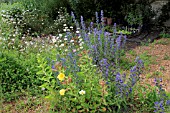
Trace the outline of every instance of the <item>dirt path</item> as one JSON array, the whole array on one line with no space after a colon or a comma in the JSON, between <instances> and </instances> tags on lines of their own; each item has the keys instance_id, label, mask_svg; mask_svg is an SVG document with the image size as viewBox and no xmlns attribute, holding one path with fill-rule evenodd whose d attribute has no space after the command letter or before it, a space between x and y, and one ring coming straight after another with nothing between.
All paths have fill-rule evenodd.
<instances>
[{"instance_id":1,"label":"dirt path","mask_svg":"<svg viewBox=\"0 0 170 113\"><path fill-rule=\"evenodd\" d=\"M148 61L144 61L147 65L144 70L144 74L143 72L142 76L144 79L144 83L148 83L152 85L154 85L154 79L155 77L162 78L163 82L163 86L167 92L170 92L170 38L168 39L162 38L157 40L156 40L152 43L151 43L146 46L137 46L131 50L133 53L133 55L128 52L127 55L128 58L133 59L137 56L142 56L140 55L145 54L145 58L146 57L150 59Z\"/></svg>"}]
</instances>

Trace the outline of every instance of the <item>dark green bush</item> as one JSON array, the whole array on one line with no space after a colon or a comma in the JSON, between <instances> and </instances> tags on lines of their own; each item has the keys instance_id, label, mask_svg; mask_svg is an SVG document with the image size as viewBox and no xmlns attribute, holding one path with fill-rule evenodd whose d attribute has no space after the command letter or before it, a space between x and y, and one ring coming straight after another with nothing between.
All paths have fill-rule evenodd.
<instances>
[{"instance_id":1,"label":"dark green bush","mask_svg":"<svg viewBox=\"0 0 170 113\"><path fill-rule=\"evenodd\" d=\"M60 7L65 7L69 8L68 0L20 0L20 1L27 10L32 10L36 9L39 10L44 14L49 16L50 18L55 19L56 19L57 15L58 15L57 12L58 11Z\"/></svg>"},{"instance_id":2,"label":"dark green bush","mask_svg":"<svg viewBox=\"0 0 170 113\"><path fill-rule=\"evenodd\" d=\"M18 53L18 52L10 50L11 51L6 51L0 52L0 70L1 82L2 92L4 100L9 100L13 99L19 95L23 94L25 93L21 91L28 91L30 95L31 94L34 94L37 90L39 85L41 84L39 80L38 81L38 77L36 74L37 69L36 66L36 60L35 55L33 55L31 54L26 57L23 56Z\"/></svg>"}]
</instances>

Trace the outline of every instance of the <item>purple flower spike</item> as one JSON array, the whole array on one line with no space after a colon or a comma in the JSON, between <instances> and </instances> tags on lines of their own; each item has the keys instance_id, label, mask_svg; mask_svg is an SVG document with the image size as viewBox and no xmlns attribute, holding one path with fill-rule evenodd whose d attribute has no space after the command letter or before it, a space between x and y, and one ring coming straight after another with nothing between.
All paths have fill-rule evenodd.
<instances>
[{"instance_id":1,"label":"purple flower spike","mask_svg":"<svg viewBox=\"0 0 170 113\"><path fill-rule=\"evenodd\" d=\"M98 25L99 21L98 12L96 12L96 22Z\"/></svg>"},{"instance_id":2,"label":"purple flower spike","mask_svg":"<svg viewBox=\"0 0 170 113\"><path fill-rule=\"evenodd\" d=\"M114 23L114 27L116 27L116 23Z\"/></svg>"},{"instance_id":3,"label":"purple flower spike","mask_svg":"<svg viewBox=\"0 0 170 113\"><path fill-rule=\"evenodd\" d=\"M121 38L122 36L120 34L119 36L116 40L117 47L120 48L121 44Z\"/></svg>"},{"instance_id":4,"label":"purple flower spike","mask_svg":"<svg viewBox=\"0 0 170 113\"><path fill-rule=\"evenodd\" d=\"M169 106L170 106L170 100L167 100L166 105Z\"/></svg>"},{"instance_id":5,"label":"purple flower spike","mask_svg":"<svg viewBox=\"0 0 170 113\"><path fill-rule=\"evenodd\" d=\"M85 30L85 25L83 20L83 16L81 16L81 25L83 30Z\"/></svg>"}]
</instances>

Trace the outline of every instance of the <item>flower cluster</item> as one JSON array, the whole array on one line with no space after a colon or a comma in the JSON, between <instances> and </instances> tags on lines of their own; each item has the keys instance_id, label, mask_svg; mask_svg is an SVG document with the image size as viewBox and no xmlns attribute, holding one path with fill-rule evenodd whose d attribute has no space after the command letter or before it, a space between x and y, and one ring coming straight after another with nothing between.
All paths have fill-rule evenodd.
<instances>
[{"instance_id":1,"label":"flower cluster","mask_svg":"<svg viewBox=\"0 0 170 113\"><path fill-rule=\"evenodd\" d=\"M69 29L66 24L68 24L70 17L68 13L67 12L66 8L62 7L60 7L60 9L58 11L58 17L57 17L55 21L54 19L54 24L51 26L50 27L51 29L55 29L58 33L69 32L72 30L73 30L73 28L71 25Z\"/></svg>"},{"instance_id":2,"label":"flower cluster","mask_svg":"<svg viewBox=\"0 0 170 113\"><path fill-rule=\"evenodd\" d=\"M163 104L165 103L162 101L158 102L158 101L154 103L155 105L154 109L155 108L154 112L159 113L157 112L161 113L165 113L164 112L165 109Z\"/></svg>"},{"instance_id":3,"label":"flower cluster","mask_svg":"<svg viewBox=\"0 0 170 113\"><path fill-rule=\"evenodd\" d=\"M64 73L60 73L57 77L63 85L67 85L71 83L72 81L72 80L69 76L68 78L64 76L66 75ZM60 95L63 96L65 95L66 91L68 91L68 89L61 89L59 92ZM85 95L87 93L83 90L80 90L78 93L81 95ZM65 80L66 79L68 80ZM62 82L63 81L65 82Z\"/></svg>"}]
</instances>

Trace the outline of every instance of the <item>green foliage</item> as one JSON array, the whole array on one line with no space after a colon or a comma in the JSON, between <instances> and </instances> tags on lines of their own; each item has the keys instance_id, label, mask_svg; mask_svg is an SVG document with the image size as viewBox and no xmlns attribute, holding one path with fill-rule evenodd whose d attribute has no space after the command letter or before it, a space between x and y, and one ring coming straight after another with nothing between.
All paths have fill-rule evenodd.
<instances>
[{"instance_id":1,"label":"green foliage","mask_svg":"<svg viewBox=\"0 0 170 113\"><path fill-rule=\"evenodd\" d=\"M34 54L30 54L26 56L24 56L18 52L14 50L12 51L13 50L7 51L9 50L3 50L0 55L0 68L1 70L0 75L2 78L2 90L3 98L6 102L7 99L8 101L15 98L24 93L23 91L28 91L30 95L31 94L35 94L36 91L37 93L38 87L41 83L41 81L37 79L37 75L36 74L37 70L36 65L37 65L36 61L37 62Z\"/></svg>"},{"instance_id":2,"label":"green foliage","mask_svg":"<svg viewBox=\"0 0 170 113\"><path fill-rule=\"evenodd\" d=\"M142 26L143 24L147 24L151 22L151 17L152 19L155 14L154 15L154 11L153 13L151 5L148 0L138 0L135 4L134 2L131 4L126 3L125 5L122 5L122 12L121 10L122 16L123 14L125 18L124 18L127 23L128 21L128 24L132 26L132 25L135 26Z\"/></svg>"},{"instance_id":3,"label":"green foliage","mask_svg":"<svg viewBox=\"0 0 170 113\"><path fill-rule=\"evenodd\" d=\"M142 85L137 85L135 88L132 98L134 98L133 102L132 100L133 104L131 107L133 107L135 109L140 111L141 112L152 112L154 110L153 105L154 107L154 102L158 101L160 98L158 94L157 95L157 91L156 87L151 87L150 85L146 84Z\"/></svg>"},{"instance_id":4,"label":"green foliage","mask_svg":"<svg viewBox=\"0 0 170 113\"><path fill-rule=\"evenodd\" d=\"M19 14L21 14L20 10L24 8L23 7L22 5L18 3L10 4L3 3L1 4L0 5L0 27L4 29L1 29L0 32L0 36L5 38L6 39L10 39L8 38L14 37L20 35L19 32L21 31L17 28L19 27L13 26L17 24L18 25L20 25L16 23L16 19L18 19L19 19L21 15ZM9 15L7 14L6 16L6 13L9 13ZM14 18L11 17L16 17ZM14 25L13 23L14 21ZM18 15L18 18L17 17Z\"/></svg>"},{"instance_id":5,"label":"green foliage","mask_svg":"<svg viewBox=\"0 0 170 113\"><path fill-rule=\"evenodd\" d=\"M55 34L58 33L62 33L66 31L62 31L65 29L67 31L71 31L68 27L69 26L71 25L71 16L67 13L67 9L64 7L60 7L57 14L58 14L58 15L54 21L51 25L52 26L46 27L48 28L43 31L46 33L51 33ZM65 28L63 27L67 27L67 30ZM67 26L64 26L65 25Z\"/></svg>"},{"instance_id":6,"label":"green foliage","mask_svg":"<svg viewBox=\"0 0 170 113\"><path fill-rule=\"evenodd\" d=\"M43 58L38 55L37 57L39 64L39 70L41 70L37 72L37 74L44 75L43 78L39 78L45 83L41 85L41 87L47 89L48 93L50 94L45 97L50 100L52 109L52 111L59 112L63 111L64 112L83 112L87 111L87 112L91 111L96 112L99 110L102 110L102 106L104 106L104 101L105 103L104 97L108 95L104 94L106 93L105 87L100 86L99 82L101 78L99 72L97 77L96 75L95 77L96 72L96 68L92 63L92 59L87 56L83 56L80 60L80 64L81 72L78 72L78 79L75 79L75 76L71 74L65 76L63 81L60 81L57 79L59 75L58 76L54 73L52 73L51 67L47 65L47 63L44 58ZM62 90L66 90L65 91L64 95L61 95L60 91ZM64 68L58 71L61 72L59 73L64 72ZM105 82L101 79L103 83L105 86ZM80 94L82 93L79 91L84 91L84 93Z\"/></svg>"},{"instance_id":7,"label":"green foliage","mask_svg":"<svg viewBox=\"0 0 170 113\"><path fill-rule=\"evenodd\" d=\"M1 14L4 21L6 25L14 26L13 27L14 31L13 35L15 32L15 34L19 32L27 34L29 34L34 31L35 32L41 33L43 31L44 27L48 27L46 26L48 23L48 17L47 15L43 15L40 10L35 10L37 9L31 10L27 10L23 9L16 7L18 8L13 8L9 10L3 10L2 14Z\"/></svg>"},{"instance_id":8,"label":"green foliage","mask_svg":"<svg viewBox=\"0 0 170 113\"><path fill-rule=\"evenodd\" d=\"M126 16L128 17L125 17L125 19L128 23L128 24L132 26L132 25L136 25L137 24L142 25L142 15L138 14L133 14L133 12L128 12L130 13Z\"/></svg>"},{"instance_id":9,"label":"green foliage","mask_svg":"<svg viewBox=\"0 0 170 113\"><path fill-rule=\"evenodd\" d=\"M163 22L164 22L170 18L170 13L169 15L170 7L170 1L168 1L168 3L162 7L161 11L163 12L161 14L158 18L158 20L159 24L163 24Z\"/></svg>"},{"instance_id":10,"label":"green foliage","mask_svg":"<svg viewBox=\"0 0 170 113\"><path fill-rule=\"evenodd\" d=\"M20 0L20 1L24 6L27 10L34 10L36 9L41 11L43 15L48 15L50 18L55 19L57 16L57 9L58 11L60 7L69 7L68 1L66 0L61 0L63 1L59 0L40 0L42 1L38 0L28 0L30 1L26 0Z\"/></svg>"},{"instance_id":11,"label":"green foliage","mask_svg":"<svg viewBox=\"0 0 170 113\"><path fill-rule=\"evenodd\" d=\"M127 16L126 14L125 19L128 23L128 24L132 26L133 25L137 25L141 26L143 23L143 17L141 7L143 5L139 4L134 4L127 6L126 13L127 11Z\"/></svg>"},{"instance_id":12,"label":"green foliage","mask_svg":"<svg viewBox=\"0 0 170 113\"><path fill-rule=\"evenodd\" d=\"M158 35L162 38L170 38L170 34L168 33L162 32Z\"/></svg>"},{"instance_id":13,"label":"green foliage","mask_svg":"<svg viewBox=\"0 0 170 113\"><path fill-rule=\"evenodd\" d=\"M81 15L86 19L88 19L92 17L93 16L94 16L96 9L95 1L87 0L68 0L71 7L75 13L77 18L79 19Z\"/></svg>"},{"instance_id":14,"label":"green foliage","mask_svg":"<svg viewBox=\"0 0 170 113\"><path fill-rule=\"evenodd\" d=\"M154 108L154 102L164 99L164 103L169 99L162 96L166 93L161 88L161 86L152 87L148 85L138 85L143 64L140 59L136 60L137 63L132 63L125 58L125 53L122 48L127 36L120 35L118 39L116 35L112 37L105 33L105 30L111 31L115 30L109 27L103 28L98 27L101 25L96 25L99 29L90 29L96 33L91 32L87 34L85 29L83 30L78 27L76 33L66 33L70 27L74 31L73 27L68 24L70 19L66 9L60 9L58 14L55 8L61 8L58 6L66 6L68 2L69 2L79 18L80 15L85 15L85 18L89 18L94 12L99 10L105 6L105 0L91 2L86 0L66 1L68 0L45 0L41 1L35 0L23 0L23 1L8 5L4 3L3 7L4 11L1 12L0 21L3 28L0 32L2 32L1 38L0 67L0 74L2 86L2 98L5 100L10 100L20 96L24 96L24 92L35 95L43 93L39 89L43 90L45 98L50 102L50 112L100 112L115 112L119 113L128 112L153 112ZM131 12L127 15L129 24L143 24L144 19L140 16L146 15L142 9L144 9L144 5L139 6L139 4L131 9L137 9L137 11ZM44 38L34 38L28 35L35 32L42 33L46 30L50 31L44 33L55 33L58 32L64 33L56 36L51 35ZM152 61L151 56L145 53L140 56L143 61L147 67ZM18 109L22 109L27 106L30 107L34 104L38 104L30 101L29 99L26 105L22 102L15 107ZM128 2L124 4L122 0L113 1L109 0L107 2L112 2L109 4L120 3L115 7L116 11L119 11L122 4L126 6ZM115 12L111 13L113 7L104 9L104 11L109 11L108 15L119 14ZM121 73L125 72L131 68L129 76ZM98 60L94 63L99 63L101 64L93 65L95 56ZM92 52L96 53L91 58L88 53L92 53ZM57 60L51 62L51 59L55 59L57 53ZM94 46L95 51L91 51L91 46ZM91 43L87 41L86 38L90 38ZM84 12L91 13L89 14L83 14ZM93 3L97 3L95 8ZM52 26L51 30L46 27L49 27ZM137 53L130 52L132 55ZM125 31L125 35L129 33ZM54 23L49 21L54 20ZM22 36L22 33L27 34ZM137 14L139 10L140 15Z\"/></svg>"}]
</instances>

